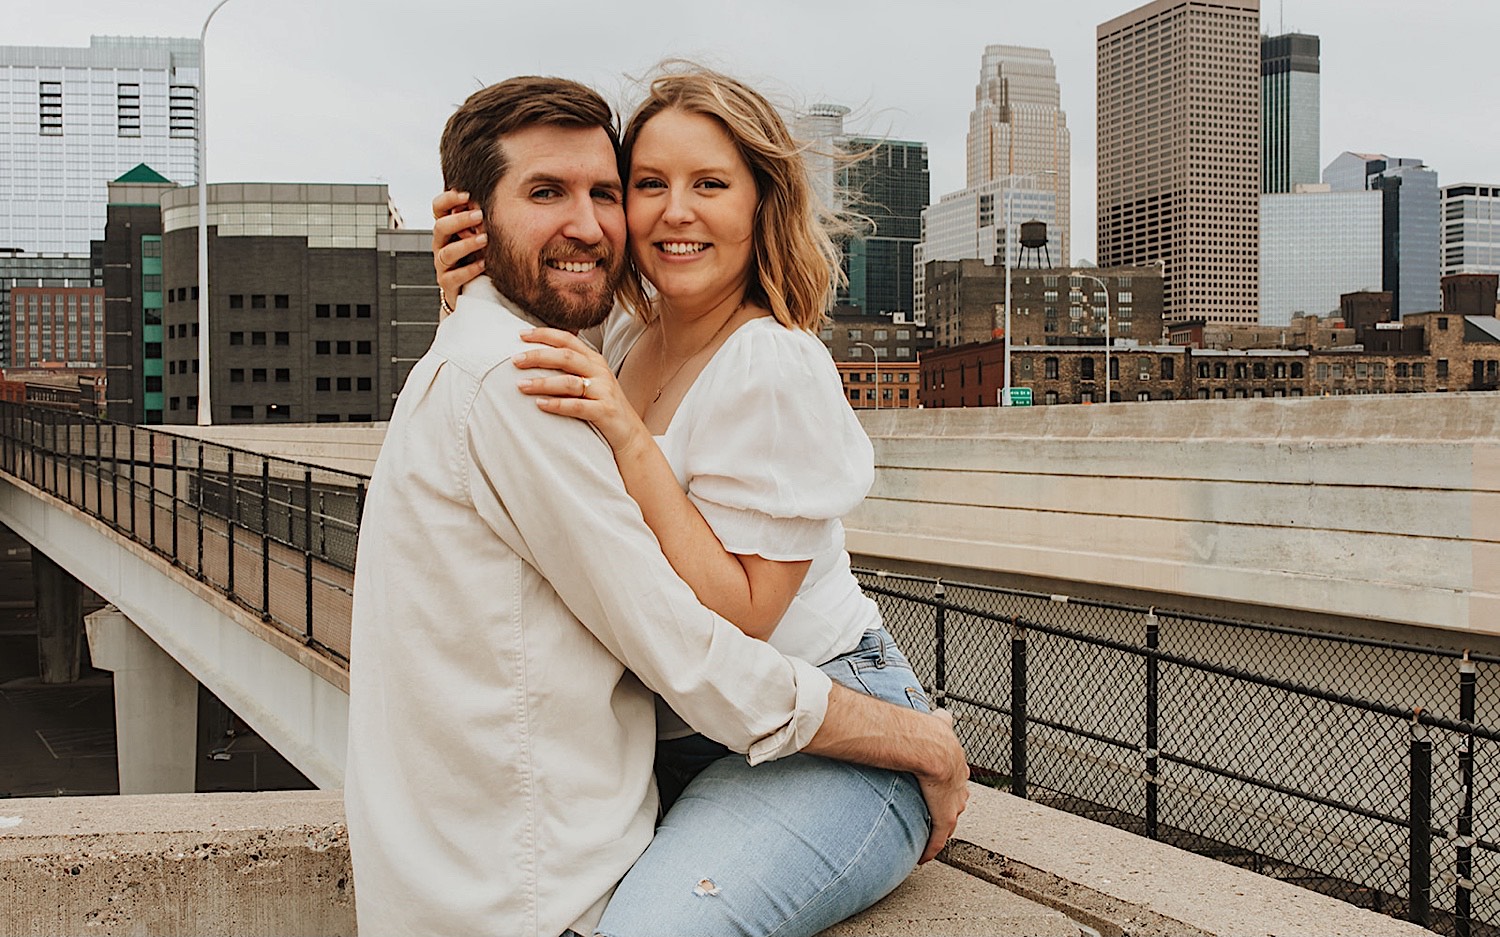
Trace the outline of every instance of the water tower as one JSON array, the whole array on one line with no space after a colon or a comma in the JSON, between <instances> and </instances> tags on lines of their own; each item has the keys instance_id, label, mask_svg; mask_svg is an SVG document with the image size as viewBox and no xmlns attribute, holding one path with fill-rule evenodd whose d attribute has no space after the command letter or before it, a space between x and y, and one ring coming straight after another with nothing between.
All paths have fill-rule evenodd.
<instances>
[{"instance_id":1,"label":"water tower","mask_svg":"<svg viewBox=\"0 0 1500 937\"><path fill-rule=\"evenodd\" d=\"M1033 259L1035 268L1047 268L1051 267L1047 228L1046 223L1038 220L1022 222L1019 229L1020 254L1017 266L1021 268L1028 268L1028 258Z\"/></svg>"}]
</instances>

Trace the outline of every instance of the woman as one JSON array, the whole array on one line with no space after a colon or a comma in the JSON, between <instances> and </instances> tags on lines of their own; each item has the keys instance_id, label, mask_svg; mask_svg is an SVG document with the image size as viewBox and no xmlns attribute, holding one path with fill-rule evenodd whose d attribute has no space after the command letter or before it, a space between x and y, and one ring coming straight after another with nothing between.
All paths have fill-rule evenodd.
<instances>
[{"instance_id":1,"label":"woman","mask_svg":"<svg viewBox=\"0 0 1500 937\"><path fill-rule=\"evenodd\" d=\"M546 411L591 421L612 447L626 486L675 568L703 602L750 635L819 665L836 680L889 701L927 710L921 687L850 572L839 518L862 499L873 477L871 445L844 399L839 378L821 342L809 331L820 323L836 262L832 244L819 222L801 154L771 104L743 84L713 72L695 70L658 77L621 138L621 163L634 274L621 293L631 315L617 312L605 328L602 356L569 332L538 328L530 336L540 347L513 359L518 368L560 370L560 376L519 376L520 387ZM653 843L617 889L598 931L607 937L652 933L814 934L882 898L914 868L927 838L929 820L912 777L800 755L756 768L692 731L668 711L661 714L658 772L668 809ZM450 291L478 270L446 270L439 254L440 281ZM446 253L467 253L480 245L470 236ZM440 219L434 234L443 238L461 222ZM440 215L458 201L434 202Z\"/></svg>"}]
</instances>

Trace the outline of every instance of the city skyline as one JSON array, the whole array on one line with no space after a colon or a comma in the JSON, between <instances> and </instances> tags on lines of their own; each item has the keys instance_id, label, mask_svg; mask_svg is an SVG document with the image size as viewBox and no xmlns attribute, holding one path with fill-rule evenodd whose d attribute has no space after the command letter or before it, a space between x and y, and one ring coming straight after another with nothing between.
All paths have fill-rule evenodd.
<instances>
[{"instance_id":1,"label":"city skyline","mask_svg":"<svg viewBox=\"0 0 1500 937\"><path fill-rule=\"evenodd\" d=\"M752 9L715 9L673 1L619 7L592 3L562 19L545 9L487 9L442 16L389 0L358 4L345 0L304 7L287 0L233 0L217 14L208 38L209 181L387 182L409 225L427 226L428 202L439 186L436 139L451 109L476 87L520 72L556 73L590 82L628 107L638 78L667 56L686 56L745 78L789 108L825 101L850 105L849 132L929 143L933 198L963 188L968 115L973 106L974 63L989 43L1033 46L1051 50L1073 139L1072 259L1094 258L1095 141L1094 27L1135 7L1131 0L1081 0L1066 9L1000 10L968 2L940 2L915 21L907 7L889 3L798 5L771 0ZM1487 59L1486 40L1500 28L1500 8L1476 2L1448 2L1428 8L1421 17L1385 15L1411 9L1388 0L1359 4L1313 0L1262 10L1262 33L1309 32L1322 38L1323 153L1349 151L1420 152L1446 183L1490 183L1500 176L1500 141L1471 115L1486 109L1480 70ZM7 44L85 47L91 35L196 36L212 2L80 1L14 22ZM1402 58L1404 81L1384 82L1383 62ZM830 41L853 22L861 24L859 43Z\"/></svg>"}]
</instances>

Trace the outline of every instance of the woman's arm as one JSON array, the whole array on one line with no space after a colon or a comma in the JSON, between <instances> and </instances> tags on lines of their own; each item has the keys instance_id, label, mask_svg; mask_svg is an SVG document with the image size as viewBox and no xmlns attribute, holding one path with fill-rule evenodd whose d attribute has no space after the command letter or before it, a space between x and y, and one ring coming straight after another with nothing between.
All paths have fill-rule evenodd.
<instances>
[{"instance_id":1,"label":"woman's arm","mask_svg":"<svg viewBox=\"0 0 1500 937\"><path fill-rule=\"evenodd\" d=\"M561 375L520 379L521 391L536 396L541 410L591 421L610 444L626 488L639 507L674 569L694 591L699 600L752 637L767 640L774 631L800 587L812 561L779 561L728 552L681 488L672 469L647 428L627 402L605 360L568 332L539 328L523 337L542 343L541 348L512 357L517 368L548 368L565 372Z\"/></svg>"}]
</instances>

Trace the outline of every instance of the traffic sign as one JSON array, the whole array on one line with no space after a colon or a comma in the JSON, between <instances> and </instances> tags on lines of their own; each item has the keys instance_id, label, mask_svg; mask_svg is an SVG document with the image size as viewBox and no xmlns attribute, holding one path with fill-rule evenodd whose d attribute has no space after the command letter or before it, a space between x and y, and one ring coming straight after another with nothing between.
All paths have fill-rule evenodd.
<instances>
[{"instance_id":1,"label":"traffic sign","mask_svg":"<svg viewBox=\"0 0 1500 937\"><path fill-rule=\"evenodd\" d=\"M1032 389L1028 387L1011 387L1009 390L1010 398L1009 405L1014 407L1018 406L1025 407L1029 407L1033 405L1033 400Z\"/></svg>"}]
</instances>

